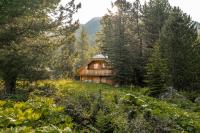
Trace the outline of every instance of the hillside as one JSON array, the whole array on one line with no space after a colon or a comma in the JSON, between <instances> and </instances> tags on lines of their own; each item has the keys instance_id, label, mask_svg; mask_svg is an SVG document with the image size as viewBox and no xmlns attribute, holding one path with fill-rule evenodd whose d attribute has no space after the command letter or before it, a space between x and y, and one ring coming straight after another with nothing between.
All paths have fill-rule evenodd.
<instances>
[{"instance_id":1,"label":"hillside","mask_svg":"<svg viewBox=\"0 0 200 133\"><path fill-rule=\"evenodd\" d=\"M101 30L101 26L100 22L101 18L100 17L96 17L94 18L93 18L85 24L81 24L80 28L76 31L75 36L76 34L76 38L79 38L81 29L82 27L83 26L88 34L89 39L89 43L92 44L94 43L95 39L95 37L96 33L100 31ZM196 22L197 30L200 35L200 23Z\"/></svg>"},{"instance_id":2,"label":"hillside","mask_svg":"<svg viewBox=\"0 0 200 133\"><path fill-rule=\"evenodd\" d=\"M200 132L200 110L199 106L186 99L184 101L175 99L163 101L163 100L156 99L146 96L147 88L116 88L109 86L100 84L82 83L74 81L61 80L59 81L48 81L38 82L31 85L20 83L19 82L17 87L21 88L16 95L0 96L0 121L0 132L4 133L32 132L30 133L41 132L61 132L65 133L72 132L103 132L101 133L110 132Z\"/></svg>"},{"instance_id":3,"label":"hillside","mask_svg":"<svg viewBox=\"0 0 200 133\"><path fill-rule=\"evenodd\" d=\"M76 32L76 37L77 39L80 35L80 33L82 26L83 26L88 34L89 39L89 43L92 44L94 43L95 39L95 37L96 33L100 31L101 30L100 19L102 18L98 17L94 17L96 18L93 18L85 24L82 24L78 30Z\"/></svg>"}]
</instances>

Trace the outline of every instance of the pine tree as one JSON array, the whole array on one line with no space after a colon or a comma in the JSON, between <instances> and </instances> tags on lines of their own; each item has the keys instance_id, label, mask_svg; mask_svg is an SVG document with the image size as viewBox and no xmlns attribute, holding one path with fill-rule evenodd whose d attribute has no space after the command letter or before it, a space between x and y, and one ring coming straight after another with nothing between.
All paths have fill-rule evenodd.
<instances>
[{"instance_id":1,"label":"pine tree","mask_svg":"<svg viewBox=\"0 0 200 133\"><path fill-rule=\"evenodd\" d=\"M200 89L200 68L199 70L200 66L200 61L199 63L200 57L200 43L198 40L193 46L193 51L192 49L193 54L192 59L190 63L191 63L190 67L191 66L190 70L191 68L191 77L190 75L191 84L189 90L195 90L199 91Z\"/></svg>"},{"instance_id":2,"label":"pine tree","mask_svg":"<svg viewBox=\"0 0 200 133\"><path fill-rule=\"evenodd\" d=\"M75 37L72 30L72 32L71 35L60 36L55 38L54 42L54 44L56 39L57 44L53 51L50 62L50 68L53 70L52 77L56 79L63 78L73 78L76 70L75 71L75 66L78 59L78 56L77 51L75 45Z\"/></svg>"},{"instance_id":3,"label":"pine tree","mask_svg":"<svg viewBox=\"0 0 200 133\"><path fill-rule=\"evenodd\" d=\"M197 59L196 55L194 52L194 45L197 39L197 32L192 21L191 22L191 18L184 13L178 8L175 7L171 13L168 20L167 20L165 25L163 28L160 41L161 45L161 50L165 57L167 58L171 76L172 76L172 84L175 88L180 89L191 88L194 81L194 77L198 77L198 78L195 79L198 80L199 75L195 75L197 74L195 69L193 69L198 63L199 62L194 62L194 59Z\"/></svg>"},{"instance_id":4,"label":"pine tree","mask_svg":"<svg viewBox=\"0 0 200 133\"><path fill-rule=\"evenodd\" d=\"M129 38L130 44L131 44L129 49L130 51L130 56L132 60L131 66L132 65L133 72L132 79L134 76L134 81L131 82L137 85L143 86L144 84L143 79L144 81L144 77L145 69L144 71L145 59L145 52L143 40L142 35L142 24L141 20L142 18L142 14L141 9L142 7L139 0L134 1L132 4L131 10L129 16L129 21L130 21L128 25L127 24L127 29L129 29L129 34L127 35Z\"/></svg>"},{"instance_id":5,"label":"pine tree","mask_svg":"<svg viewBox=\"0 0 200 133\"><path fill-rule=\"evenodd\" d=\"M153 46L159 39L160 33L163 26L168 17L169 13L171 8L169 3L168 0L150 0L149 2L144 4L142 11L142 15L143 29L144 30L143 35L144 40L145 44L148 48L153 48Z\"/></svg>"},{"instance_id":6,"label":"pine tree","mask_svg":"<svg viewBox=\"0 0 200 133\"><path fill-rule=\"evenodd\" d=\"M102 23L103 27L104 38L103 47L104 53L106 53L111 61L116 73L115 78L116 82L121 85L128 84L132 81L132 72L130 72L132 69L129 55L130 51L129 50L129 46L126 27L128 23L128 11L130 11L131 5L130 3L125 0L117 0L114 4L118 9L118 11L116 15L115 15L111 13L108 15L104 16Z\"/></svg>"},{"instance_id":7,"label":"pine tree","mask_svg":"<svg viewBox=\"0 0 200 133\"><path fill-rule=\"evenodd\" d=\"M132 4L132 3L128 2L125 0L117 0L114 4L115 7L117 7L118 11L117 13L111 13L110 11L109 15L104 16L102 23L103 27L103 35L104 33L103 41L103 52L106 53L111 61L116 73L115 79L117 83L118 83L122 85L128 85L132 84L139 85L143 85L144 71L144 55L141 26L141 6L139 1L138 0Z\"/></svg>"},{"instance_id":8,"label":"pine tree","mask_svg":"<svg viewBox=\"0 0 200 133\"><path fill-rule=\"evenodd\" d=\"M16 80L19 79L26 79L30 80L32 78L35 80L40 79L43 72L44 72L46 59L49 48L49 41L48 37L53 29L61 29L66 31L66 33L76 28L77 22L72 23L72 17L74 13L76 13L80 5L75 5L73 0L65 6L61 6L58 9L59 0L42 0L38 1L16 0L4 0L0 2L0 52L0 76L4 81L4 87L6 93L11 93L15 92ZM50 13L55 14L59 14L54 18L54 22L49 16Z\"/></svg>"},{"instance_id":9,"label":"pine tree","mask_svg":"<svg viewBox=\"0 0 200 133\"><path fill-rule=\"evenodd\" d=\"M137 1L133 2L131 13L132 22L134 22L135 26L135 27L133 26L135 30L132 31L135 31L138 36L139 43L140 55L141 56L143 56L143 46L142 31L142 25L140 21L141 21L142 17L142 7L140 1L141 0L135 0Z\"/></svg>"},{"instance_id":10,"label":"pine tree","mask_svg":"<svg viewBox=\"0 0 200 133\"><path fill-rule=\"evenodd\" d=\"M80 65L84 65L88 60L89 57L88 56L89 45L88 41L88 37L87 33L84 28L83 26L81 29L80 37L78 41L78 45L77 43L79 49L80 59Z\"/></svg>"},{"instance_id":11,"label":"pine tree","mask_svg":"<svg viewBox=\"0 0 200 133\"><path fill-rule=\"evenodd\" d=\"M160 44L158 42L154 47L151 55L149 59L148 63L146 67L147 75L146 74L147 79L147 83L151 89L150 90L150 95L155 97L157 96L164 91L167 86L168 85L169 85L170 76L169 75L169 69L167 64L167 60L163 57L162 56L160 48Z\"/></svg>"}]
</instances>

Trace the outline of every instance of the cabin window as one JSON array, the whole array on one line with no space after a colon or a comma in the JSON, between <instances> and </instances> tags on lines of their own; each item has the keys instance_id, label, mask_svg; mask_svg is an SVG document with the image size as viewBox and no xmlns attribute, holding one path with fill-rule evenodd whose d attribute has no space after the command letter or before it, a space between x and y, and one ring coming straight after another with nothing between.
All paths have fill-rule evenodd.
<instances>
[{"instance_id":1,"label":"cabin window","mask_svg":"<svg viewBox=\"0 0 200 133\"><path fill-rule=\"evenodd\" d=\"M103 63L102 66L102 68L105 68L105 63Z\"/></svg>"},{"instance_id":2,"label":"cabin window","mask_svg":"<svg viewBox=\"0 0 200 133\"><path fill-rule=\"evenodd\" d=\"M95 64L94 65L94 69L98 69L99 68L99 64L97 63Z\"/></svg>"}]
</instances>

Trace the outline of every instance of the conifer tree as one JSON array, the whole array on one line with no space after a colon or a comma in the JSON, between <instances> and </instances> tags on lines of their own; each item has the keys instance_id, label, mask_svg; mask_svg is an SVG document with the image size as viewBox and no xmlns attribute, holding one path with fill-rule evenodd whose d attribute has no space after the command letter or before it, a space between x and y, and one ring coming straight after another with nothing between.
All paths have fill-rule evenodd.
<instances>
[{"instance_id":1,"label":"conifer tree","mask_svg":"<svg viewBox=\"0 0 200 133\"><path fill-rule=\"evenodd\" d=\"M79 66L82 66L83 65L88 61L89 57L89 47L88 36L86 30L85 31L84 27L81 27L80 37L79 38L77 42L77 45L80 62L79 60Z\"/></svg>"},{"instance_id":2,"label":"conifer tree","mask_svg":"<svg viewBox=\"0 0 200 133\"><path fill-rule=\"evenodd\" d=\"M76 13L80 5L75 5L73 0L69 2L66 6L62 6L58 7L60 0L42 0L38 1L16 0L4 0L0 2L0 64L0 76L4 82L5 93L11 93L15 92L16 80L19 79L27 79L29 80L34 77L34 80L39 79L44 71L45 67L44 63L48 54L49 44L49 33L54 29L65 30L66 34L76 29L77 25L77 22L73 23L72 18L73 14ZM49 15L53 15L57 14L52 21Z\"/></svg>"},{"instance_id":3,"label":"conifer tree","mask_svg":"<svg viewBox=\"0 0 200 133\"><path fill-rule=\"evenodd\" d=\"M191 74L190 78L191 82L190 88L188 88L191 92L191 90L195 90L199 91L200 89L200 68L199 70L200 66L200 61L199 63L200 59L200 43L198 40L193 46L193 51L192 49L193 54L192 59L190 63L191 63L190 67L191 66L190 70L191 68Z\"/></svg>"},{"instance_id":4,"label":"conifer tree","mask_svg":"<svg viewBox=\"0 0 200 133\"><path fill-rule=\"evenodd\" d=\"M192 84L198 80L199 76L195 69L192 69L199 63L193 61L198 58L194 52L194 45L197 39L197 32L195 27L189 16L181 11L179 8L175 7L171 13L170 14L169 18L166 22L165 26L163 28L160 41L161 46L161 50L165 57L167 58L171 76L172 76L172 84L175 88L179 89L183 89L192 87Z\"/></svg>"},{"instance_id":5,"label":"conifer tree","mask_svg":"<svg viewBox=\"0 0 200 133\"><path fill-rule=\"evenodd\" d=\"M143 35L144 40L145 44L148 48L153 48L153 46L159 39L160 33L163 26L168 17L170 11L170 7L171 8L169 3L168 0L150 0L149 2L144 4L142 11L142 15L143 29L144 30Z\"/></svg>"},{"instance_id":6,"label":"conifer tree","mask_svg":"<svg viewBox=\"0 0 200 133\"><path fill-rule=\"evenodd\" d=\"M140 9L140 5L139 1L137 1L132 4L131 3L126 1L127 0L117 0L114 4L115 7L117 7L118 11L117 13L111 13L110 11L109 15L104 16L102 23L103 27L103 32L104 36L103 43L103 52L107 54L115 70L116 74L115 78L116 82L122 85L133 84L138 85L142 85L143 83L144 68L143 45L140 26L140 18L141 14Z\"/></svg>"},{"instance_id":7,"label":"conifer tree","mask_svg":"<svg viewBox=\"0 0 200 133\"><path fill-rule=\"evenodd\" d=\"M75 67L77 60L78 56L77 55L77 51L75 45L75 37L73 33L73 31L71 31L71 35L69 34L70 35L59 36L55 38L54 42L55 44L55 39L57 44L56 47L54 44L53 53L51 53L51 60L49 61L50 67L53 72L52 74L52 78L56 79L63 78L73 78L74 76L75 70L76 72Z\"/></svg>"},{"instance_id":8,"label":"conifer tree","mask_svg":"<svg viewBox=\"0 0 200 133\"><path fill-rule=\"evenodd\" d=\"M142 26L142 21L141 23L142 15L142 7L140 1L141 0L135 0L132 4L131 10L129 16L129 22L127 27L125 28L129 29L129 34L126 35L129 36L129 40L131 43L129 50L130 50L130 54L132 61L132 68L134 68L134 73L132 76L135 80L132 82L136 85L138 85L143 86L144 82L143 83L145 70L144 68L145 64L145 49L142 36L142 31L143 33Z\"/></svg>"},{"instance_id":9,"label":"conifer tree","mask_svg":"<svg viewBox=\"0 0 200 133\"><path fill-rule=\"evenodd\" d=\"M146 74L147 79L147 83L150 88L150 95L155 97L157 96L164 91L167 86L168 85L169 85L170 76L169 75L169 69L167 64L167 60L163 57L162 56L160 49L160 45L158 42L154 47L151 55L148 62L146 67L147 75Z\"/></svg>"},{"instance_id":10,"label":"conifer tree","mask_svg":"<svg viewBox=\"0 0 200 133\"><path fill-rule=\"evenodd\" d=\"M111 61L116 73L115 78L116 82L121 85L132 83L131 82L133 78L132 77L133 72L129 72L133 70L131 65L129 46L129 41L127 37L127 33L126 29L128 24L128 11L130 11L131 5L130 3L125 0L117 0L114 4L118 9L118 11L116 15L112 14L104 16L102 25L103 24L104 41L103 45L104 53L106 53Z\"/></svg>"}]
</instances>

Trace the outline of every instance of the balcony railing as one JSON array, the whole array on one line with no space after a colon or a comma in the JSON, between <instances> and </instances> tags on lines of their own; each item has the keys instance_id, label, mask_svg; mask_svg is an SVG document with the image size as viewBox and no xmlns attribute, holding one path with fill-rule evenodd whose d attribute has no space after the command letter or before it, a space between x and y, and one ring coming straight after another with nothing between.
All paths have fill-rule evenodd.
<instances>
[{"instance_id":1,"label":"balcony railing","mask_svg":"<svg viewBox=\"0 0 200 133\"><path fill-rule=\"evenodd\" d=\"M112 76L113 75L113 71L111 70L82 70L80 73L81 76Z\"/></svg>"}]
</instances>

